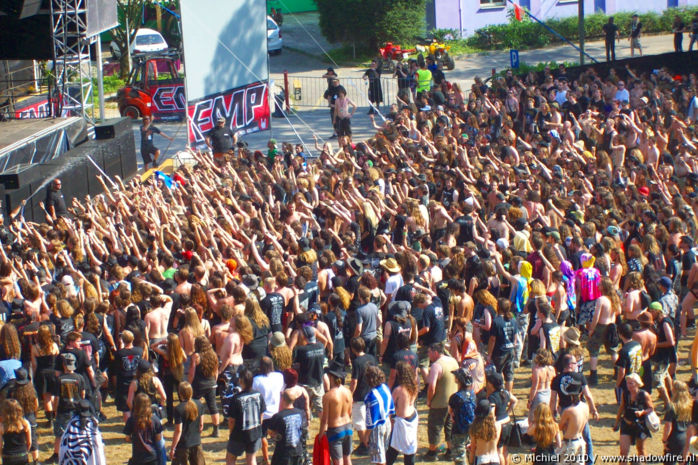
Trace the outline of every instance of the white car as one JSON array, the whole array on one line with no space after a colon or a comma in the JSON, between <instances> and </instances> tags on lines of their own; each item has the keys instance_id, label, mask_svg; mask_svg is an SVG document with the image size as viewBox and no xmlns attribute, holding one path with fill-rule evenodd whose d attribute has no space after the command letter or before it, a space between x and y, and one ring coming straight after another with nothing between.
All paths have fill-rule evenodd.
<instances>
[{"instance_id":1,"label":"white car","mask_svg":"<svg viewBox=\"0 0 698 465\"><path fill-rule=\"evenodd\" d=\"M142 28L138 30L134 39L130 45L131 53L144 52L155 52L168 49L168 45L162 35L156 30L146 28ZM114 58L119 59L121 55L121 52L116 42L112 41L110 44L111 53Z\"/></svg>"},{"instance_id":2,"label":"white car","mask_svg":"<svg viewBox=\"0 0 698 465\"><path fill-rule=\"evenodd\" d=\"M283 45L283 41L281 31L279 27L275 21L271 18L267 16L267 40L268 50L269 54L277 55L282 52Z\"/></svg>"}]
</instances>

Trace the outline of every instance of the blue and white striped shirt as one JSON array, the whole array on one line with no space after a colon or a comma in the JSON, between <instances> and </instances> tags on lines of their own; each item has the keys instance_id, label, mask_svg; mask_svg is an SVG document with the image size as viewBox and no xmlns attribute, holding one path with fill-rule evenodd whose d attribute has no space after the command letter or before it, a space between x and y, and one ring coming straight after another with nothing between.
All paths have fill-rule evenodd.
<instances>
[{"instance_id":1,"label":"blue and white striped shirt","mask_svg":"<svg viewBox=\"0 0 698 465\"><path fill-rule=\"evenodd\" d=\"M364 400L366 408L366 425L367 429L373 429L377 426L384 424L391 415L395 415L395 408L391 393L387 385L384 383L371 390L366 396Z\"/></svg>"}]
</instances>

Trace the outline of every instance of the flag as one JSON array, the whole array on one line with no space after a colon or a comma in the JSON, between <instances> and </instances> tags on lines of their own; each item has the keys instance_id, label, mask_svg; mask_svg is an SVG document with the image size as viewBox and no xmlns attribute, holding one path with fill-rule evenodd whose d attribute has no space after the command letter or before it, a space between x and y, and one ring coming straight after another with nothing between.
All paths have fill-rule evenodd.
<instances>
[{"instance_id":1,"label":"flag","mask_svg":"<svg viewBox=\"0 0 698 465\"><path fill-rule=\"evenodd\" d=\"M162 180L164 183L168 188L168 189L172 189L173 185L173 180L171 177L160 171L156 171L154 172L156 179Z\"/></svg>"},{"instance_id":2,"label":"flag","mask_svg":"<svg viewBox=\"0 0 698 465\"><path fill-rule=\"evenodd\" d=\"M522 7L515 3L514 4L514 14L517 21L522 21L523 17L524 11Z\"/></svg>"}]
</instances>

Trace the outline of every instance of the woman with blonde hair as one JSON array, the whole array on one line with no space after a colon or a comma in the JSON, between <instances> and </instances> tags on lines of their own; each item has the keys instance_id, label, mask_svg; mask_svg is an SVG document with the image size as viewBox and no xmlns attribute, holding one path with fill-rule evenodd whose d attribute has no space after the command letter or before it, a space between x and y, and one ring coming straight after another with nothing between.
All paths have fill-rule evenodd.
<instances>
[{"instance_id":1,"label":"woman with blonde hair","mask_svg":"<svg viewBox=\"0 0 698 465\"><path fill-rule=\"evenodd\" d=\"M524 312L528 314L528 326L525 330L528 338L528 352L525 356L529 364L540 346L540 338L533 334L532 331L536 326L538 312L540 308L547 304L546 287L542 280L537 279L530 281L528 299L526 303Z\"/></svg>"},{"instance_id":2,"label":"woman with blonde hair","mask_svg":"<svg viewBox=\"0 0 698 465\"><path fill-rule=\"evenodd\" d=\"M533 413L537 406L541 404L549 404L551 396L551 383L556 374L555 368L553 366L554 360L551 351L547 349L540 349L536 355L534 361L534 365L532 369L532 378L527 407L529 411L528 417L529 423L534 422Z\"/></svg>"},{"instance_id":3,"label":"woman with blonde hair","mask_svg":"<svg viewBox=\"0 0 698 465\"><path fill-rule=\"evenodd\" d=\"M186 358L186 354L182 348L179 337L174 333L169 333L166 339L157 342L151 347L160 357L160 372L164 379L162 380L166 395L166 412L168 423L173 422L174 402L174 394L175 390L184 379L184 366Z\"/></svg>"},{"instance_id":4,"label":"woman with blonde hair","mask_svg":"<svg viewBox=\"0 0 698 465\"><path fill-rule=\"evenodd\" d=\"M179 337L181 345L188 358L194 353L194 342L197 337L206 335L205 334L198 315L195 309L191 307L187 307L184 311L185 319L184 325L179 333Z\"/></svg>"},{"instance_id":5,"label":"woman with blonde hair","mask_svg":"<svg viewBox=\"0 0 698 465\"><path fill-rule=\"evenodd\" d=\"M492 323L497 314L497 300L495 296L486 289L480 289L475 292L474 297L475 303L473 321L472 320L473 330L473 337L478 345L487 344L489 340Z\"/></svg>"},{"instance_id":6,"label":"woman with blonde hair","mask_svg":"<svg viewBox=\"0 0 698 465\"><path fill-rule=\"evenodd\" d=\"M245 305L244 314L252 325L253 337L252 341L246 342L243 351L243 359L248 360L252 360L255 364L259 362L259 359L267 354L268 341L271 330L270 322L266 314L262 310L257 299L254 295L249 295L246 300Z\"/></svg>"},{"instance_id":7,"label":"woman with blonde hair","mask_svg":"<svg viewBox=\"0 0 698 465\"><path fill-rule=\"evenodd\" d=\"M58 345L54 342L52 333L49 325L40 325L37 331L36 343L31 346L31 363L34 382L37 393L41 397L47 419L51 421L54 415L53 408L55 402L56 382L56 360L60 351Z\"/></svg>"},{"instance_id":8,"label":"woman with blonde hair","mask_svg":"<svg viewBox=\"0 0 698 465\"><path fill-rule=\"evenodd\" d=\"M534 450L534 457L539 458L550 458L547 460L534 460L533 464L548 464L557 463L555 450L561 448L561 437L559 428L553 417L552 412L548 403L539 403L532 412L532 419L528 431L528 435L534 439L536 446Z\"/></svg>"},{"instance_id":9,"label":"woman with blonde hair","mask_svg":"<svg viewBox=\"0 0 698 465\"><path fill-rule=\"evenodd\" d=\"M283 333L279 331L273 333L270 339L269 350L270 357L272 359L277 370L282 372L287 369L291 368L293 359L292 352L286 343L285 337Z\"/></svg>"},{"instance_id":10,"label":"woman with blonde hair","mask_svg":"<svg viewBox=\"0 0 698 465\"><path fill-rule=\"evenodd\" d=\"M7 399L3 402L2 409L2 421L0 424L0 434L2 441L0 448L2 455L2 461L3 465L24 465L29 463L29 450L31 446L31 427L28 421L24 417L24 413L19 401L12 399Z\"/></svg>"},{"instance_id":11,"label":"woman with blonde hair","mask_svg":"<svg viewBox=\"0 0 698 465\"><path fill-rule=\"evenodd\" d=\"M664 444L664 453L677 456L683 453L686 442L687 430L691 423L692 419L692 413L693 399L685 382L681 381L674 381L672 398L667 411L664 417L664 426L662 443Z\"/></svg>"}]
</instances>

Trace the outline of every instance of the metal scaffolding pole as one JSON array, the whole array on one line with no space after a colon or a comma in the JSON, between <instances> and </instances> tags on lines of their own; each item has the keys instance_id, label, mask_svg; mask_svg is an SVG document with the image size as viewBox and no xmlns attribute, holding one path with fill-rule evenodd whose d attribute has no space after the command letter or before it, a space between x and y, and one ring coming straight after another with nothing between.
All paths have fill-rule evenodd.
<instances>
[{"instance_id":1,"label":"metal scaffolding pole","mask_svg":"<svg viewBox=\"0 0 698 465\"><path fill-rule=\"evenodd\" d=\"M56 82L54 101L57 105L59 110L56 115L60 116L68 112L77 115L81 115L89 122L93 122L93 115L89 113L93 109L92 88L92 75L90 51L90 40L87 36L87 0L51 0L51 16L53 32L53 50L55 62L54 74Z\"/></svg>"}]
</instances>

